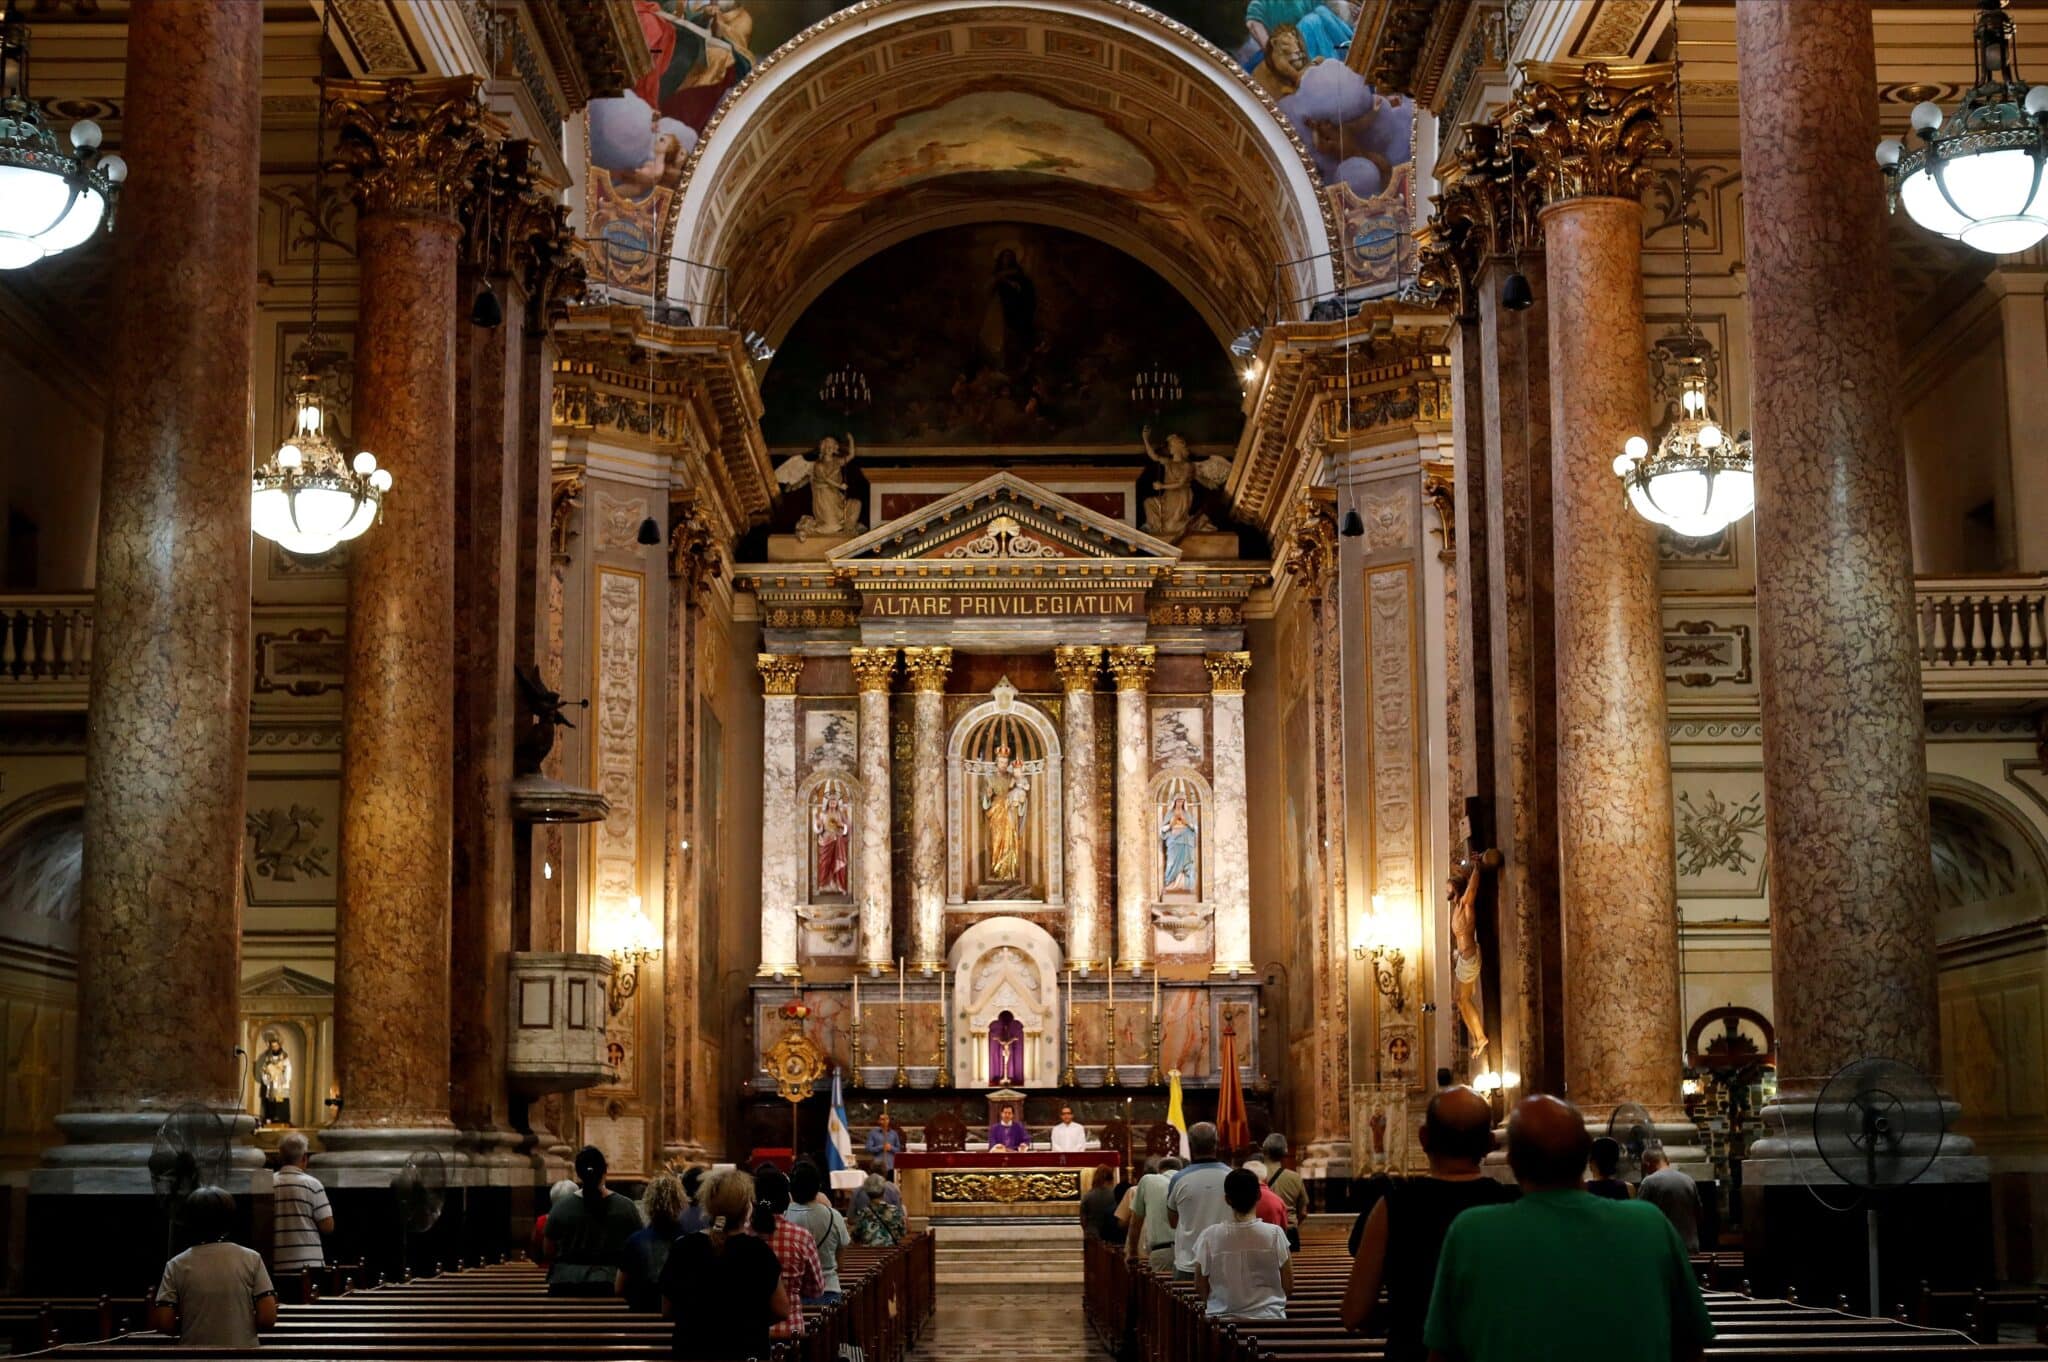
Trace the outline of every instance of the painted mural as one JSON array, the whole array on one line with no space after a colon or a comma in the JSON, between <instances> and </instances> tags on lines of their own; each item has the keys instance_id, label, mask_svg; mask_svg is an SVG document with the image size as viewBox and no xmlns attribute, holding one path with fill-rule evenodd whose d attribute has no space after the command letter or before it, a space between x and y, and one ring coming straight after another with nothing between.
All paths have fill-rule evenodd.
<instances>
[{"instance_id":1,"label":"painted mural","mask_svg":"<svg viewBox=\"0 0 2048 1362\"><path fill-rule=\"evenodd\" d=\"M882 251L838 278L799 318L763 376L764 430L772 446L803 446L852 422L864 445L1133 444L1148 420L1197 444L1235 443L1241 423L1240 390L1226 350L1183 297L1151 270L1115 249L1077 233L1031 224L977 224L928 233ZM872 404L853 418L821 406L818 395L825 375L852 363L869 376ZM1168 413L1139 412L1131 403L1132 378L1141 371L1163 367L1179 374L1185 400Z\"/></svg>"},{"instance_id":2,"label":"painted mural","mask_svg":"<svg viewBox=\"0 0 2048 1362\"><path fill-rule=\"evenodd\" d=\"M1136 147L1093 114L1064 108L1034 94L993 91L963 95L933 110L907 115L855 157L846 170L845 187L858 195L886 192L939 176L972 173L1011 173L1044 175L1133 192L1150 191L1157 177L1155 167Z\"/></svg>"}]
</instances>

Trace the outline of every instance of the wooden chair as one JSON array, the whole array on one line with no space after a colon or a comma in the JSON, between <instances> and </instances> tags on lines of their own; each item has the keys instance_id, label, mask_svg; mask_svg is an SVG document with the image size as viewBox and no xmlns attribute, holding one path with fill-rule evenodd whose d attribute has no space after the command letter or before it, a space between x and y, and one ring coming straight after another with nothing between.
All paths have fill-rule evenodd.
<instances>
[{"instance_id":1,"label":"wooden chair","mask_svg":"<svg viewBox=\"0 0 2048 1362\"><path fill-rule=\"evenodd\" d=\"M927 1124L924 1132L926 1149L931 1152L961 1152L965 1150L967 1135L967 1127L956 1109L938 1112Z\"/></svg>"},{"instance_id":2,"label":"wooden chair","mask_svg":"<svg viewBox=\"0 0 2048 1362\"><path fill-rule=\"evenodd\" d=\"M1177 1156L1180 1152L1180 1135L1177 1129L1163 1121L1152 1123L1146 1130L1145 1153L1147 1157Z\"/></svg>"}]
</instances>

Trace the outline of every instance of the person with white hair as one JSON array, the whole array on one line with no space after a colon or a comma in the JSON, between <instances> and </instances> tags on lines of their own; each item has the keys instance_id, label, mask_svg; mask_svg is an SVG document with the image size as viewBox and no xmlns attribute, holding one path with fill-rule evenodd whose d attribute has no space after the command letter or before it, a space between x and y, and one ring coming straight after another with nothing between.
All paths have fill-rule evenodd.
<instances>
[{"instance_id":1,"label":"person with white hair","mask_svg":"<svg viewBox=\"0 0 2048 1362\"><path fill-rule=\"evenodd\" d=\"M274 1267L280 1272L316 1269L324 1265L325 1257L322 1236L334 1233L333 1214L323 1184L307 1171L309 1143L305 1134L295 1131L285 1134L279 1145L280 1167L274 1179Z\"/></svg>"}]
</instances>

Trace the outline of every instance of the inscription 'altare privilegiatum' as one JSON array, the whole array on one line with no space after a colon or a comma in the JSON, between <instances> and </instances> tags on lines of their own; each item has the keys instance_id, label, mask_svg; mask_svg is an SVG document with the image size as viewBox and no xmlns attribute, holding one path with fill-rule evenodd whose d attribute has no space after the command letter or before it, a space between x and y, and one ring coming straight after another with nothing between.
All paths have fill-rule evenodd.
<instances>
[{"instance_id":1,"label":"inscription 'altare privilegiatum'","mask_svg":"<svg viewBox=\"0 0 2048 1362\"><path fill-rule=\"evenodd\" d=\"M1134 590L1086 592L961 592L873 593L865 597L863 612L867 618L931 617L936 618L1019 618L1066 616L1137 615L1143 612L1144 592Z\"/></svg>"}]
</instances>

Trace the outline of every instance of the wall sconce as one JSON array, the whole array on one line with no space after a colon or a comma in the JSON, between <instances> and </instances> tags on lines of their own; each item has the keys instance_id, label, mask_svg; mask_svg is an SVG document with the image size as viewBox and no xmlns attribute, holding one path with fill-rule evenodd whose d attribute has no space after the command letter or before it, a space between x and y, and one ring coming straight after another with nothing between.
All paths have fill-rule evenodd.
<instances>
[{"instance_id":1,"label":"wall sconce","mask_svg":"<svg viewBox=\"0 0 2048 1362\"><path fill-rule=\"evenodd\" d=\"M1406 957L1403 940L1399 933L1386 895L1374 894L1372 898L1372 912L1362 940L1353 947L1354 958L1370 965L1376 990L1387 999L1397 1013L1404 1013L1406 1001L1403 973Z\"/></svg>"},{"instance_id":2,"label":"wall sconce","mask_svg":"<svg viewBox=\"0 0 2048 1362\"><path fill-rule=\"evenodd\" d=\"M637 994L642 965L660 955L660 944L643 912L640 895L632 895L625 910L616 910L593 922L592 945L613 961L613 983L608 992L608 1005L611 1015L616 1016L622 1011L627 1001Z\"/></svg>"}]
</instances>

